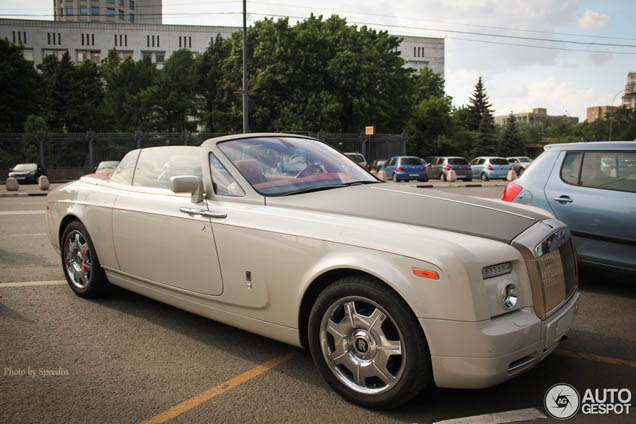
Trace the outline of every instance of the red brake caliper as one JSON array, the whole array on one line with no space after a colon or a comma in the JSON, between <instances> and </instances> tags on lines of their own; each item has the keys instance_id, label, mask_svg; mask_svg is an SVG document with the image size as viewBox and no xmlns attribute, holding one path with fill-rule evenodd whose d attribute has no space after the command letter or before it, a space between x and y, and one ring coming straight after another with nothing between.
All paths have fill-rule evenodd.
<instances>
[{"instance_id":1,"label":"red brake caliper","mask_svg":"<svg viewBox=\"0 0 636 424\"><path fill-rule=\"evenodd\" d=\"M82 248L83 266L83 272L85 272L89 270L87 263L88 265L87 258L87 250L85 246L83 247Z\"/></svg>"}]
</instances>

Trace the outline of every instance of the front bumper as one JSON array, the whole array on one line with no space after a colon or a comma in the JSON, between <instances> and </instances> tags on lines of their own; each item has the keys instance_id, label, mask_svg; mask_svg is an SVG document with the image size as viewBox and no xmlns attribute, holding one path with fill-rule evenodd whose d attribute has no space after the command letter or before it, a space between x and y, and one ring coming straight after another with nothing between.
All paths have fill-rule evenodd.
<instances>
[{"instance_id":1,"label":"front bumper","mask_svg":"<svg viewBox=\"0 0 636 424\"><path fill-rule=\"evenodd\" d=\"M532 308L526 308L481 322L466 322L425 319L419 319L429 343L434 379L437 386L445 388L482 388L492 386L507 380L531 368L542 360L554 350L571 326L577 311L580 296L577 290L560 309L543 322L539 319Z\"/></svg>"}]
</instances>

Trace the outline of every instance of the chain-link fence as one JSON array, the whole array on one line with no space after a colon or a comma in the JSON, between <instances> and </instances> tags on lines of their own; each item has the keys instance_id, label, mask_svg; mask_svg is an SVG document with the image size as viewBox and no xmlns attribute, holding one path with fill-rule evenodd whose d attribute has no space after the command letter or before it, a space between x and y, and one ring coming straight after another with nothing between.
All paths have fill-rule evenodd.
<instances>
[{"instance_id":1,"label":"chain-link fence","mask_svg":"<svg viewBox=\"0 0 636 424\"><path fill-rule=\"evenodd\" d=\"M141 132L127 133L95 133L91 131L85 133L10 133L0 134L0 181L5 181L9 169L19 163L38 163L50 172L54 170L72 170L73 172L57 173L59 179L74 178L93 169L100 161L111 160L120 160L128 151L139 148L169 145L200 145L204 140L227 134L209 133L145 133ZM364 154L369 163L377 159L386 159L392 156L405 154L407 138L405 134L383 134L371 136L355 134L302 133L317 138L343 152L358 152Z\"/></svg>"}]
</instances>

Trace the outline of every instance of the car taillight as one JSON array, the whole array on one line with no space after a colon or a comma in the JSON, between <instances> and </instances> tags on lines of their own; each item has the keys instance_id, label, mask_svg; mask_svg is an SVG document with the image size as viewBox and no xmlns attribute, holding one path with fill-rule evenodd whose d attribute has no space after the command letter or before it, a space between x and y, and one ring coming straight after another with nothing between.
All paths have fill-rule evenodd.
<instances>
[{"instance_id":1,"label":"car taillight","mask_svg":"<svg viewBox=\"0 0 636 424\"><path fill-rule=\"evenodd\" d=\"M451 169L451 168L447 163L444 167L444 168L446 171L450 171Z\"/></svg>"},{"instance_id":2,"label":"car taillight","mask_svg":"<svg viewBox=\"0 0 636 424\"><path fill-rule=\"evenodd\" d=\"M397 166L396 171L401 172L405 171L404 170L402 167L398 167Z\"/></svg>"},{"instance_id":3,"label":"car taillight","mask_svg":"<svg viewBox=\"0 0 636 424\"><path fill-rule=\"evenodd\" d=\"M422 169L422 171L427 171L427 167L425 165Z\"/></svg>"},{"instance_id":4,"label":"car taillight","mask_svg":"<svg viewBox=\"0 0 636 424\"><path fill-rule=\"evenodd\" d=\"M502 199L500 200L511 202L523 189L523 187L519 185L512 183L510 183L505 187Z\"/></svg>"},{"instance_id":5,"label":"car taillight","mask_svg":"<svg viewBox=\"0 0 636 424\"><path fill-rule=\"evenodd\" d=\"M489 163L486 167L488 170L493 171L493 169L491 165Z\"/></svg>"}]
</instances>

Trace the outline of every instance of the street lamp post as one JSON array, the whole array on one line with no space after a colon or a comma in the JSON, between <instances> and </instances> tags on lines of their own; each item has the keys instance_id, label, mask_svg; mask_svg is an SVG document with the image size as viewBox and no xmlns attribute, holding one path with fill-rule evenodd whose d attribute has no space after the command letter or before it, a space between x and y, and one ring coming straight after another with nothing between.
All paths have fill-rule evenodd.
<instances>
[{"instance_id":1,"label":"street lamp post","mask_svg":"<svg viewBox=\"0 0 636 424\"><path fill-rule=\"evenodd\" d=\"M247 32L246 19L247 15L246 10L246 0L243 0L243 43L243 78L242 82L243 102L243 133L247 133L249 128L248 123L248 104L247 63Z\"/></svg>"},{"instance_id":2,"label":"street lamp post","mask_svg":"<svg viewBox=\"0 0 636 424\"><path fill-rule=\"evenodd\" d=\"M611 109L609 119L610 126L609 124L609 130L608 141L612 141L612 130L613 116L614 112L613 108L615 100L618 95L619 94L625 91L625 89L623 89L619 91L614 95L611 105Z\"/></svg>"}]
</instances>

